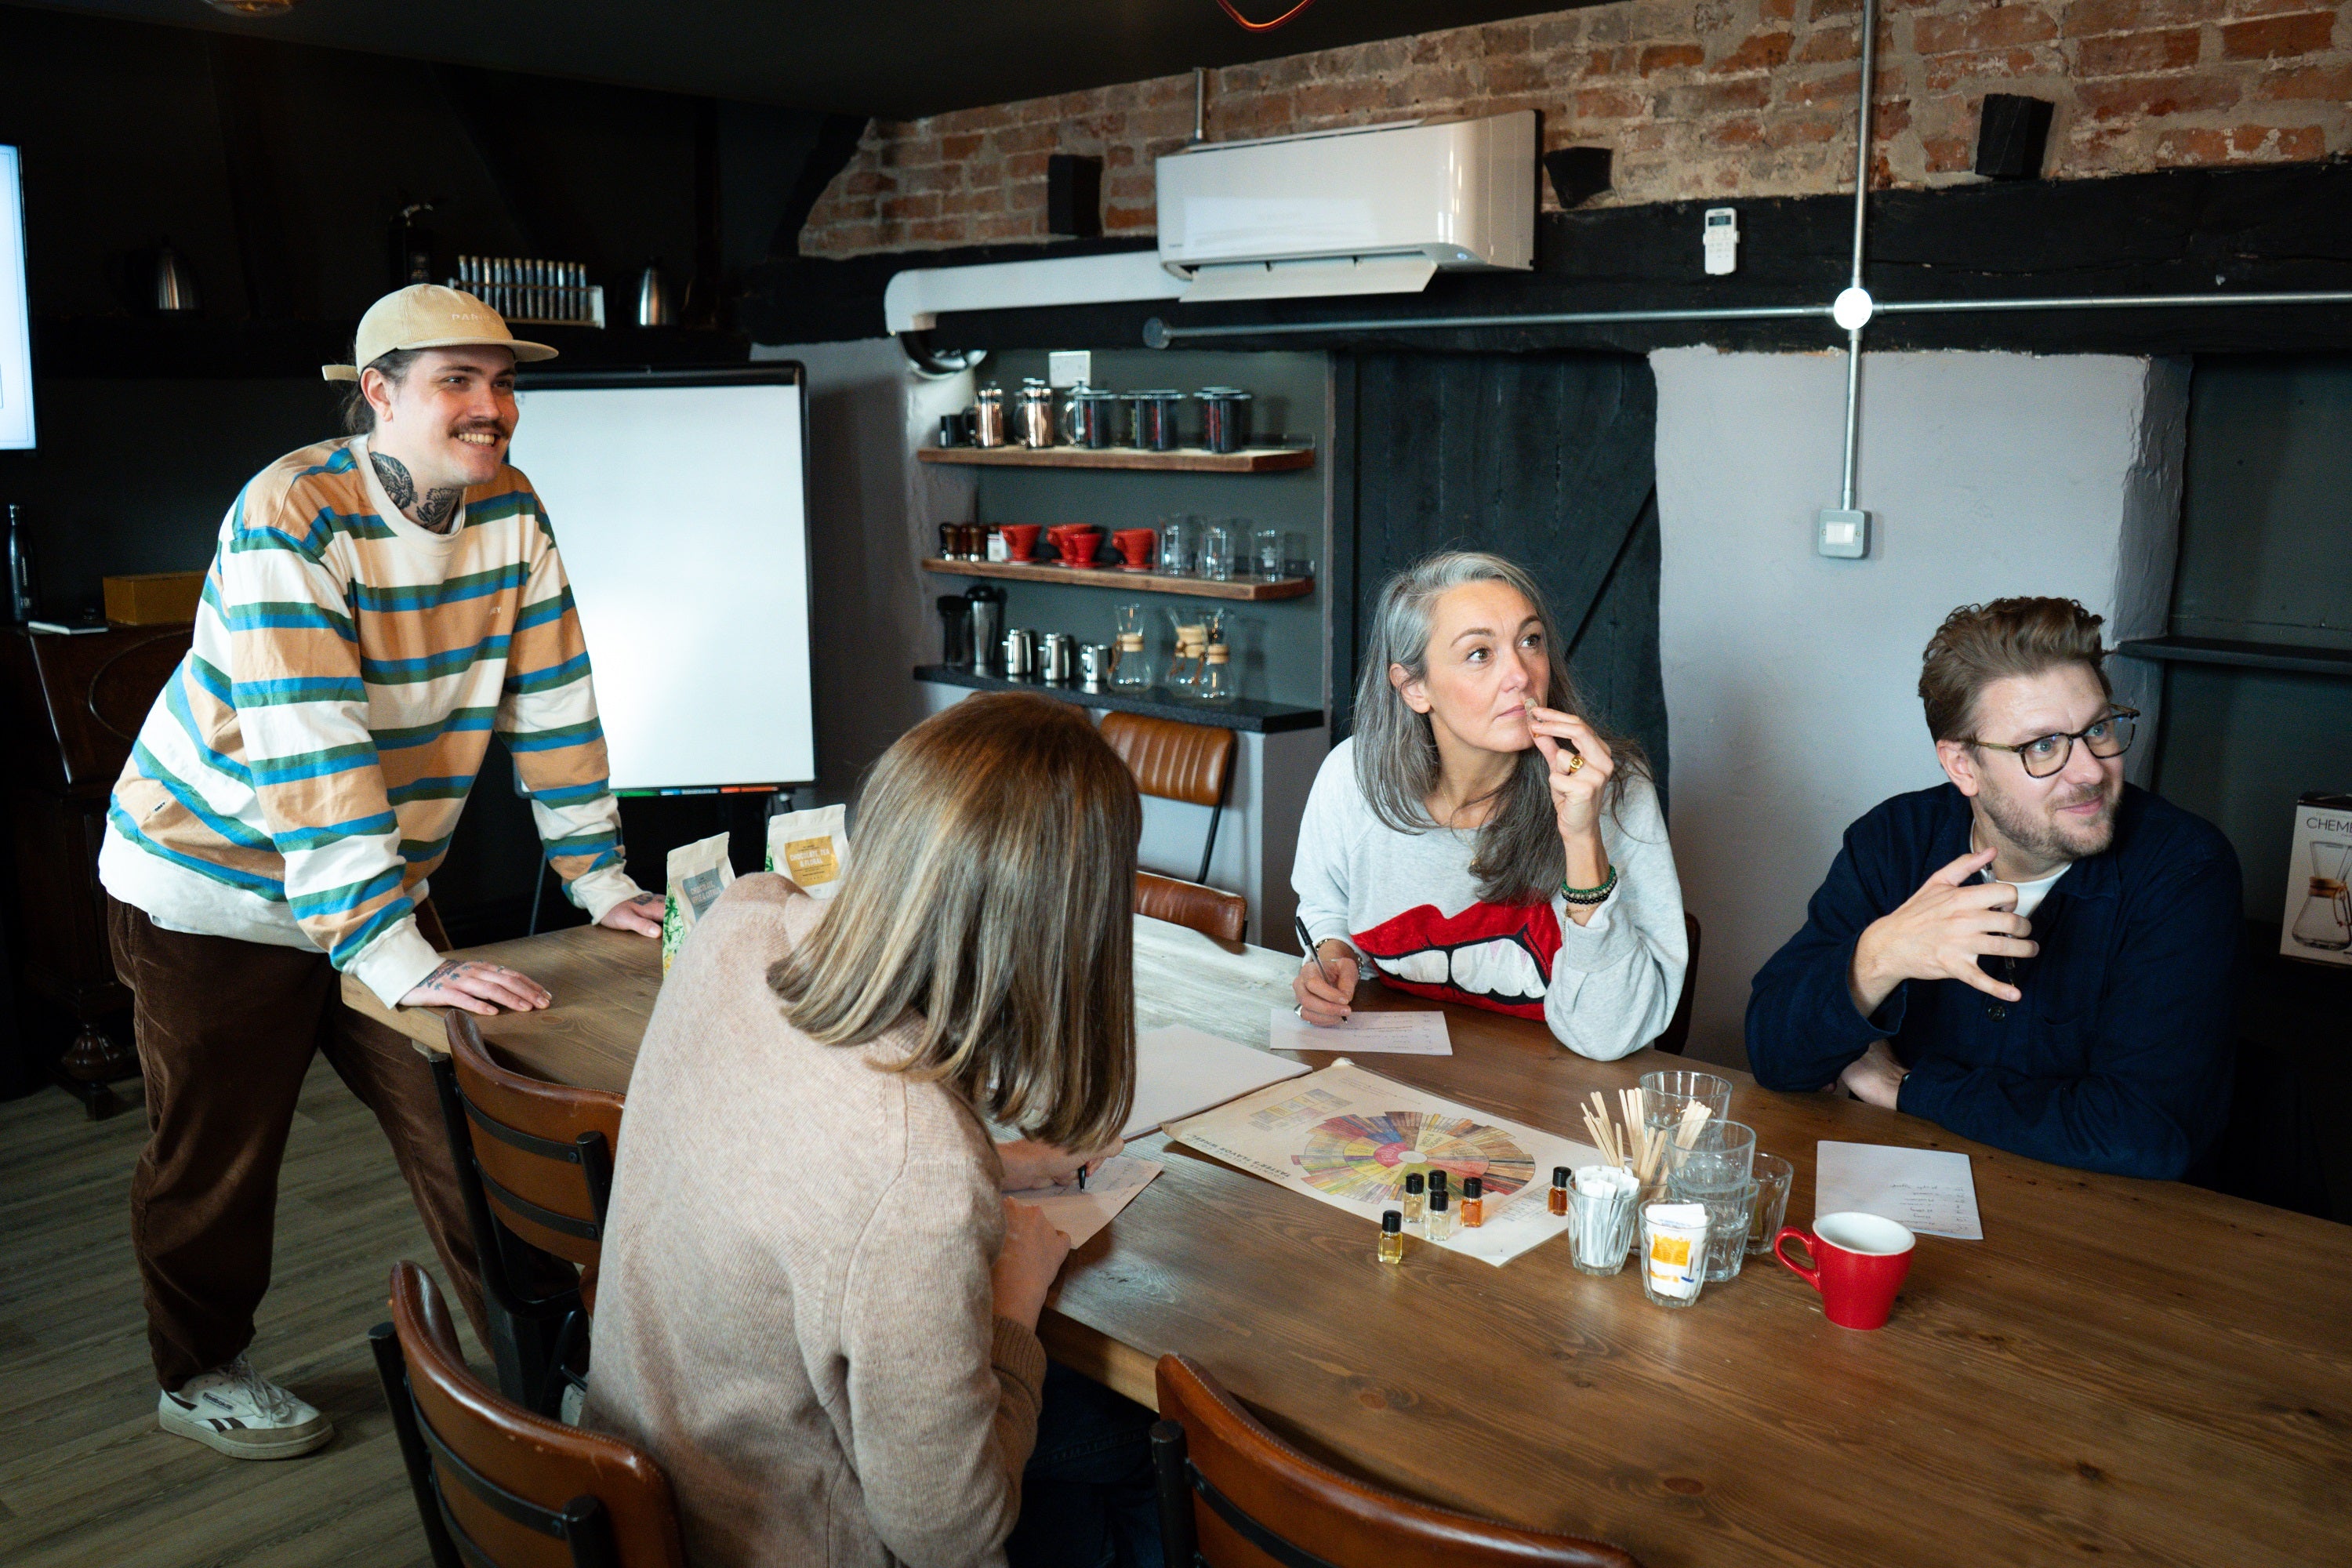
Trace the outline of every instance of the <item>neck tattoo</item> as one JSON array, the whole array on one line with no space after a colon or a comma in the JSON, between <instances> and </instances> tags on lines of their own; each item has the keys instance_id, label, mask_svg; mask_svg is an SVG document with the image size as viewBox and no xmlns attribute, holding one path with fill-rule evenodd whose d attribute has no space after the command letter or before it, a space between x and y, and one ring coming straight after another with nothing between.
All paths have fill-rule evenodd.
<instances>
[{"instance_id":1,"label":"neck tattoo","mask_svg":"<svg viewBox=\"0 0 2352 1568\"><path fill-rule=\"evenodd\" d=\"M432 489L420 496L409 471L398 459L377 451L369 453L379 479L394 507L420 526L436 533L446 533L451 527L455 512L463 497L463 487Z\"/></svg>"}]
</instances>

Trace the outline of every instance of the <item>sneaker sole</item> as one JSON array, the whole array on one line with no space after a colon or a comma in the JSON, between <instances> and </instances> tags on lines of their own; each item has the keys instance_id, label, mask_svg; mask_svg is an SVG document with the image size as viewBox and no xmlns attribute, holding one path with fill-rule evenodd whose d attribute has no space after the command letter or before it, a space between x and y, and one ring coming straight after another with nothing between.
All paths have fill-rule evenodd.
<instances>
[{"instance_id":1,"label":"sneaker sole","mask_svg":"<svg viewBox=\"0 0 2352 1568\"><path fill-rule=\"evenodd\" d=\"M158 1426L162 1431L194 1440L230 1458L249 1460L269 1460L293 1458L314 1451L334 1439L335 1428L325 1417L287 1432L248 1429L217 1432L203 1420L173 1412L158 1412Z\"/></svg>"}]
</instances>

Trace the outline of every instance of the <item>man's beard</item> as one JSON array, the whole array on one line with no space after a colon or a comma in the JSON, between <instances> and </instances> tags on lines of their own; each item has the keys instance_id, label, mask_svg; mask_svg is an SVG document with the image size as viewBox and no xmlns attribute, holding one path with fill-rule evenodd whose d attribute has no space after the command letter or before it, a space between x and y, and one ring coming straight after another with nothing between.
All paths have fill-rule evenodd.
<instances>
[{"instance_id":1,"label":"man's beard","mask_svg":"<svg viewBox=\"0 0 2352 1568\"><path fill-rule=\"evenodd\" d=\"M2076 826L2036 813L2006 795L1989 788L1981 791L1978 798L1994 826L2020 851L2045 863L2065 864L2103 853L2110 847L2114 837L2115 804L2103 787L2088 794L2078 791L2048 801L2046 810L2053 811L2093 798L2102 799L2105 808L2097 816Z\"/></svg>"}]
</instances>

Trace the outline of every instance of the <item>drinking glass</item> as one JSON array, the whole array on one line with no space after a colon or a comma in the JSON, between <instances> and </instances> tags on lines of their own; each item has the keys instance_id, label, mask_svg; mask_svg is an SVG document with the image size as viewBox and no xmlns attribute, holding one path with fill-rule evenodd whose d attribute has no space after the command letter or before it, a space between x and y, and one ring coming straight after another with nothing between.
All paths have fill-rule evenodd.
<instances>
[{"instance_id":1,"label":"drinking glass","mask_svg":"<svg viewBox=\"0 0 2352 1568\"><path fill-rule=\"evenodd\" d=\"M1663 1225L1653 1216L1661 1209L1682 1206L1646 1203L1640 1205L1636 1251L1644 1295L1655 1305L1677 1309L1695 1305L1706 1280L1706 1226L1702 1222L1695 1237L1683 1225Z\"/></svg>"},{"instance_id":2,"label":"drinking glass","mask_svg":"<svg viewBox=\"0 0 2352 1568\"><path fill-rule=\"evenodd\" d=\"M1747 1243L1747 1250L1750 1255L1767 1253L1784 1221L1793 1174L1793 1165L1786 1158L1760 1152L1754 1156L1752 1170L1757 1190Z\"/></svg>"},{"instance_id":3,"label":"drinking glass","mask_svg":"<svg viewBox=\"0 0 2352 1568\"><path fill-rule=\"evenodd\" d=\"M1653 1111L1668 1105L1678 1117L1685 1106L1695 1101L1707 1104L1712 1118L1718 1120L1727 1117L1733 1086L1729 1080L1717 1075L1696 1070L1654 1070L1643 1075L1639 1082L1643 1092L1645 1108Z\"/></svg>"},{"instance_id":4,"label":"drinking glass","mask_svg":"<svg viewBox=\"0 0 2352 1568\"><path fill-rule=\"evenodd\" d=\"M1285 569L1284 535L1280 530L1260 529L1254 533L1254 556L1256 575L1272 581L1283 577Z\"/></svg>"},{"instance_id":5,"label":"drinking glass","mask_svg":"<svg viewBox=\"0 0 2352 1568\"><path fill-rule=\"evenodd\" d=\"M1601 1167L1590 1167L1598 1178L1589 1186L1580 1181L1570 1187L1568 1199L1572 1265L1580 1272L1596 1276L1612 1276L1622 1271L1633 1239L1636 1194L1631 1184L1621 1179L1623 1174Z\"/></svg>"},{"instance_id":6,"label":"drinking glass","mask_svg":"<svg viewBox=\"0 0 2352 1568\"><path fill-rule=\"evenodd\" d=\"M1191 574L1195 565L1193 557L1200 520L1190 514L1171 514L1159 520L1158 569L1162 574L1179 575Z\"/></svg>"},{"instance_id":7,"label":"drinking glass","mask_svg":"<svg viewBox=\"0 0 2352 1568\"><path fill-rule=\"evenodd\" d=\"M1750 1180L1758 1136L1751 1128L1739 1123L1710 1119L1695 1130L1686 1144L1673 1131L1668 1131L1664 1157L1669 1190L1677 1197L1698 1201L1702 1193L1717 1193Z\"/></svg>"},{"instance_id":8,"label":"drinking glass","mask_svg":"<svg viewBox=\"0 0 2352 1568\"><path fill-rule=\"evenodd\" d=\"M1737 1278L1745 1260L1759 1185L1753 1179L1694 1198L1706 1210L1708 1226L1706 1250L1706 1279L1711 1283Z\"/></svg>"},{"instance_id":9,"label":"drinking glass","mask_svg":"<svg viewBox=\"0 0 2352 1568\"><path fill-rule=\"evenodd\" d=\"M1199 575L1216 581L1229 581L1234 575L1236 540L1245 537L1246 525L1239 520L1227 519L1210 524L1202 530L1199 557Z\"/></svg>"}]
</instances>

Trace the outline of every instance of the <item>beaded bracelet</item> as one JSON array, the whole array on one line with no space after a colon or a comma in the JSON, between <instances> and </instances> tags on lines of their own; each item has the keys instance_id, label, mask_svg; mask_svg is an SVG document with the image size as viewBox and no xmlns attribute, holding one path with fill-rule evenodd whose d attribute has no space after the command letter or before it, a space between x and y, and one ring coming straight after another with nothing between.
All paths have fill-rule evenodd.
<instances>
[{"instance_id":1,"label":"beaded bracelet","mask_svg":"<svg viewBox=\"0 0 2352 1568\"><path fill-rule=\"evenodd\" d=\"M1618 870L1612 863L1606 879L1598 887L1587 889L1571 888L1563 880L1560 889L1560 896L1567 904L1579 907L1591 907L1604 903L1618 883Z\"/></svg>"}]
</instances>

